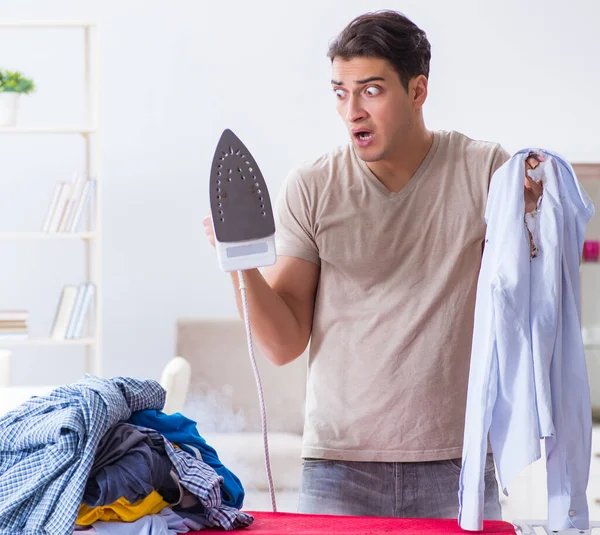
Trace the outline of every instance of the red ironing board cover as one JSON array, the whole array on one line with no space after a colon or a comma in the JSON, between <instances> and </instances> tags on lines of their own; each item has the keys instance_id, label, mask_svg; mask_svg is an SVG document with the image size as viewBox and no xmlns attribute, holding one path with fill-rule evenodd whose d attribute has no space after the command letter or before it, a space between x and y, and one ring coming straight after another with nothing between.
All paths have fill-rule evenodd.
<instances>
[{"instance_id":1,"label":"red ironing board cover","mask_svg":"<svg viewBox=\"0 0 600 535\"><path fill-rule=\"evenodd\" d=\"M403 535L432 535L436 534L455 535L466 535L473 532L464 531L459 526L456 519L419 519L343 516L263 512L249 512L255 519L251 526L237 531L244 532L250 532L254 535L282 535L286 534L303 535L342 535L350 534L373 535L388 533L397 533ZM508 522L498 521L484 521L484 530L476 533L488 533L517 535L514 526ZM189 532L189 535L195 534L200 535L205 534L207 530L197 532Z\"/></svg>"}]
</instances>

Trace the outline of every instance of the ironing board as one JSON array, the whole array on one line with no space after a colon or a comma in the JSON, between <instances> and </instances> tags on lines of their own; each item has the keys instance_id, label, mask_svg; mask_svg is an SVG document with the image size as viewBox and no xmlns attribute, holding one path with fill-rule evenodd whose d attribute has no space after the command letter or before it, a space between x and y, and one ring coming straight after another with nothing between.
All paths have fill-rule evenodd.
<instances>
[{"instance_id":1,"label":"ironing board","mask_svg":"<svg viewBox=\"0 0 600 535\"><path fill-rule=\"evenodd\" d=\"M260 512L249 512L255 519L253 525L238 531L241 533L248 532L254 535L282 535L286 534L303 535L344 535L349 534L372 535L396 533L402 535L464 535L468 533L460 528L456 519L417 519L395 518L317 515L286 513ZM517 535L514 526L510 523L502 521L485 521L483 530L476 533L488 533ZM189 532L189 535L202 535L211 530L204 530L200 532Z\"/></svg>"}]
</instances>

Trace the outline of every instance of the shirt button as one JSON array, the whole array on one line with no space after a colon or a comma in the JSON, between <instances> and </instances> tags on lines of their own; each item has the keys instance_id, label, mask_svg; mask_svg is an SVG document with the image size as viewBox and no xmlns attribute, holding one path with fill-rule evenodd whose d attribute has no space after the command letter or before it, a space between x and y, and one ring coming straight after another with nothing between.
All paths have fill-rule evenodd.
<instances>
[{"instance_id":1,"label":"shirt button","mask_svg":"<svg viewBox=\"0 0 600 535\"><path fill-rule=\"evenodd\" d=\"M571 517L575 516L576 512L575 510L570 510L569 512L569 516Z\"/></svg>"}]
</instances>

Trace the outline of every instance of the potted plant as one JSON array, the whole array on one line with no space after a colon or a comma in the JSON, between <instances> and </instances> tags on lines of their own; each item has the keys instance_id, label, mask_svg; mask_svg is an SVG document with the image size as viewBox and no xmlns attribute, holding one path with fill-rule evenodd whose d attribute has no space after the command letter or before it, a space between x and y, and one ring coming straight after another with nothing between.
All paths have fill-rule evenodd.
<instances>
[{"instance_id":1,"label":"potted plant","mask_svg":"<svg viewBox=\"0 0 600 535\"><path fill-rule=\"evenodd\" d=\"M33 80L26 78L19 72L0 69L0 126L15 126L19 96L22 94L28 94L35 90L35 85Z\"/></svg>"}]
</instances>

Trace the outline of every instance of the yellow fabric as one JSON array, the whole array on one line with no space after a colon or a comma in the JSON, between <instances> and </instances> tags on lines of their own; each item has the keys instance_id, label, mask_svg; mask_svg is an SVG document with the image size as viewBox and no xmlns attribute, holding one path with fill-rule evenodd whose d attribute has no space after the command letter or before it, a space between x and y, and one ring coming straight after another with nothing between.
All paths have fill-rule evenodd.
<instances>
[{"instance_id":1,"label":"yellow fabric","mask_svg":"<svg viewBox=\"0 0 600 535\"><path fill-rule=\"evenodd\" d=\"M118 521L133 522L144 516L159 513L163 508L169 506L158 492L154 491L145 498L133 504L123 497L109 505L92 508L84 504L81 505L78 514L76 523L79 525L90 525L97 521Z\"/></svg>"}]
</instances>

